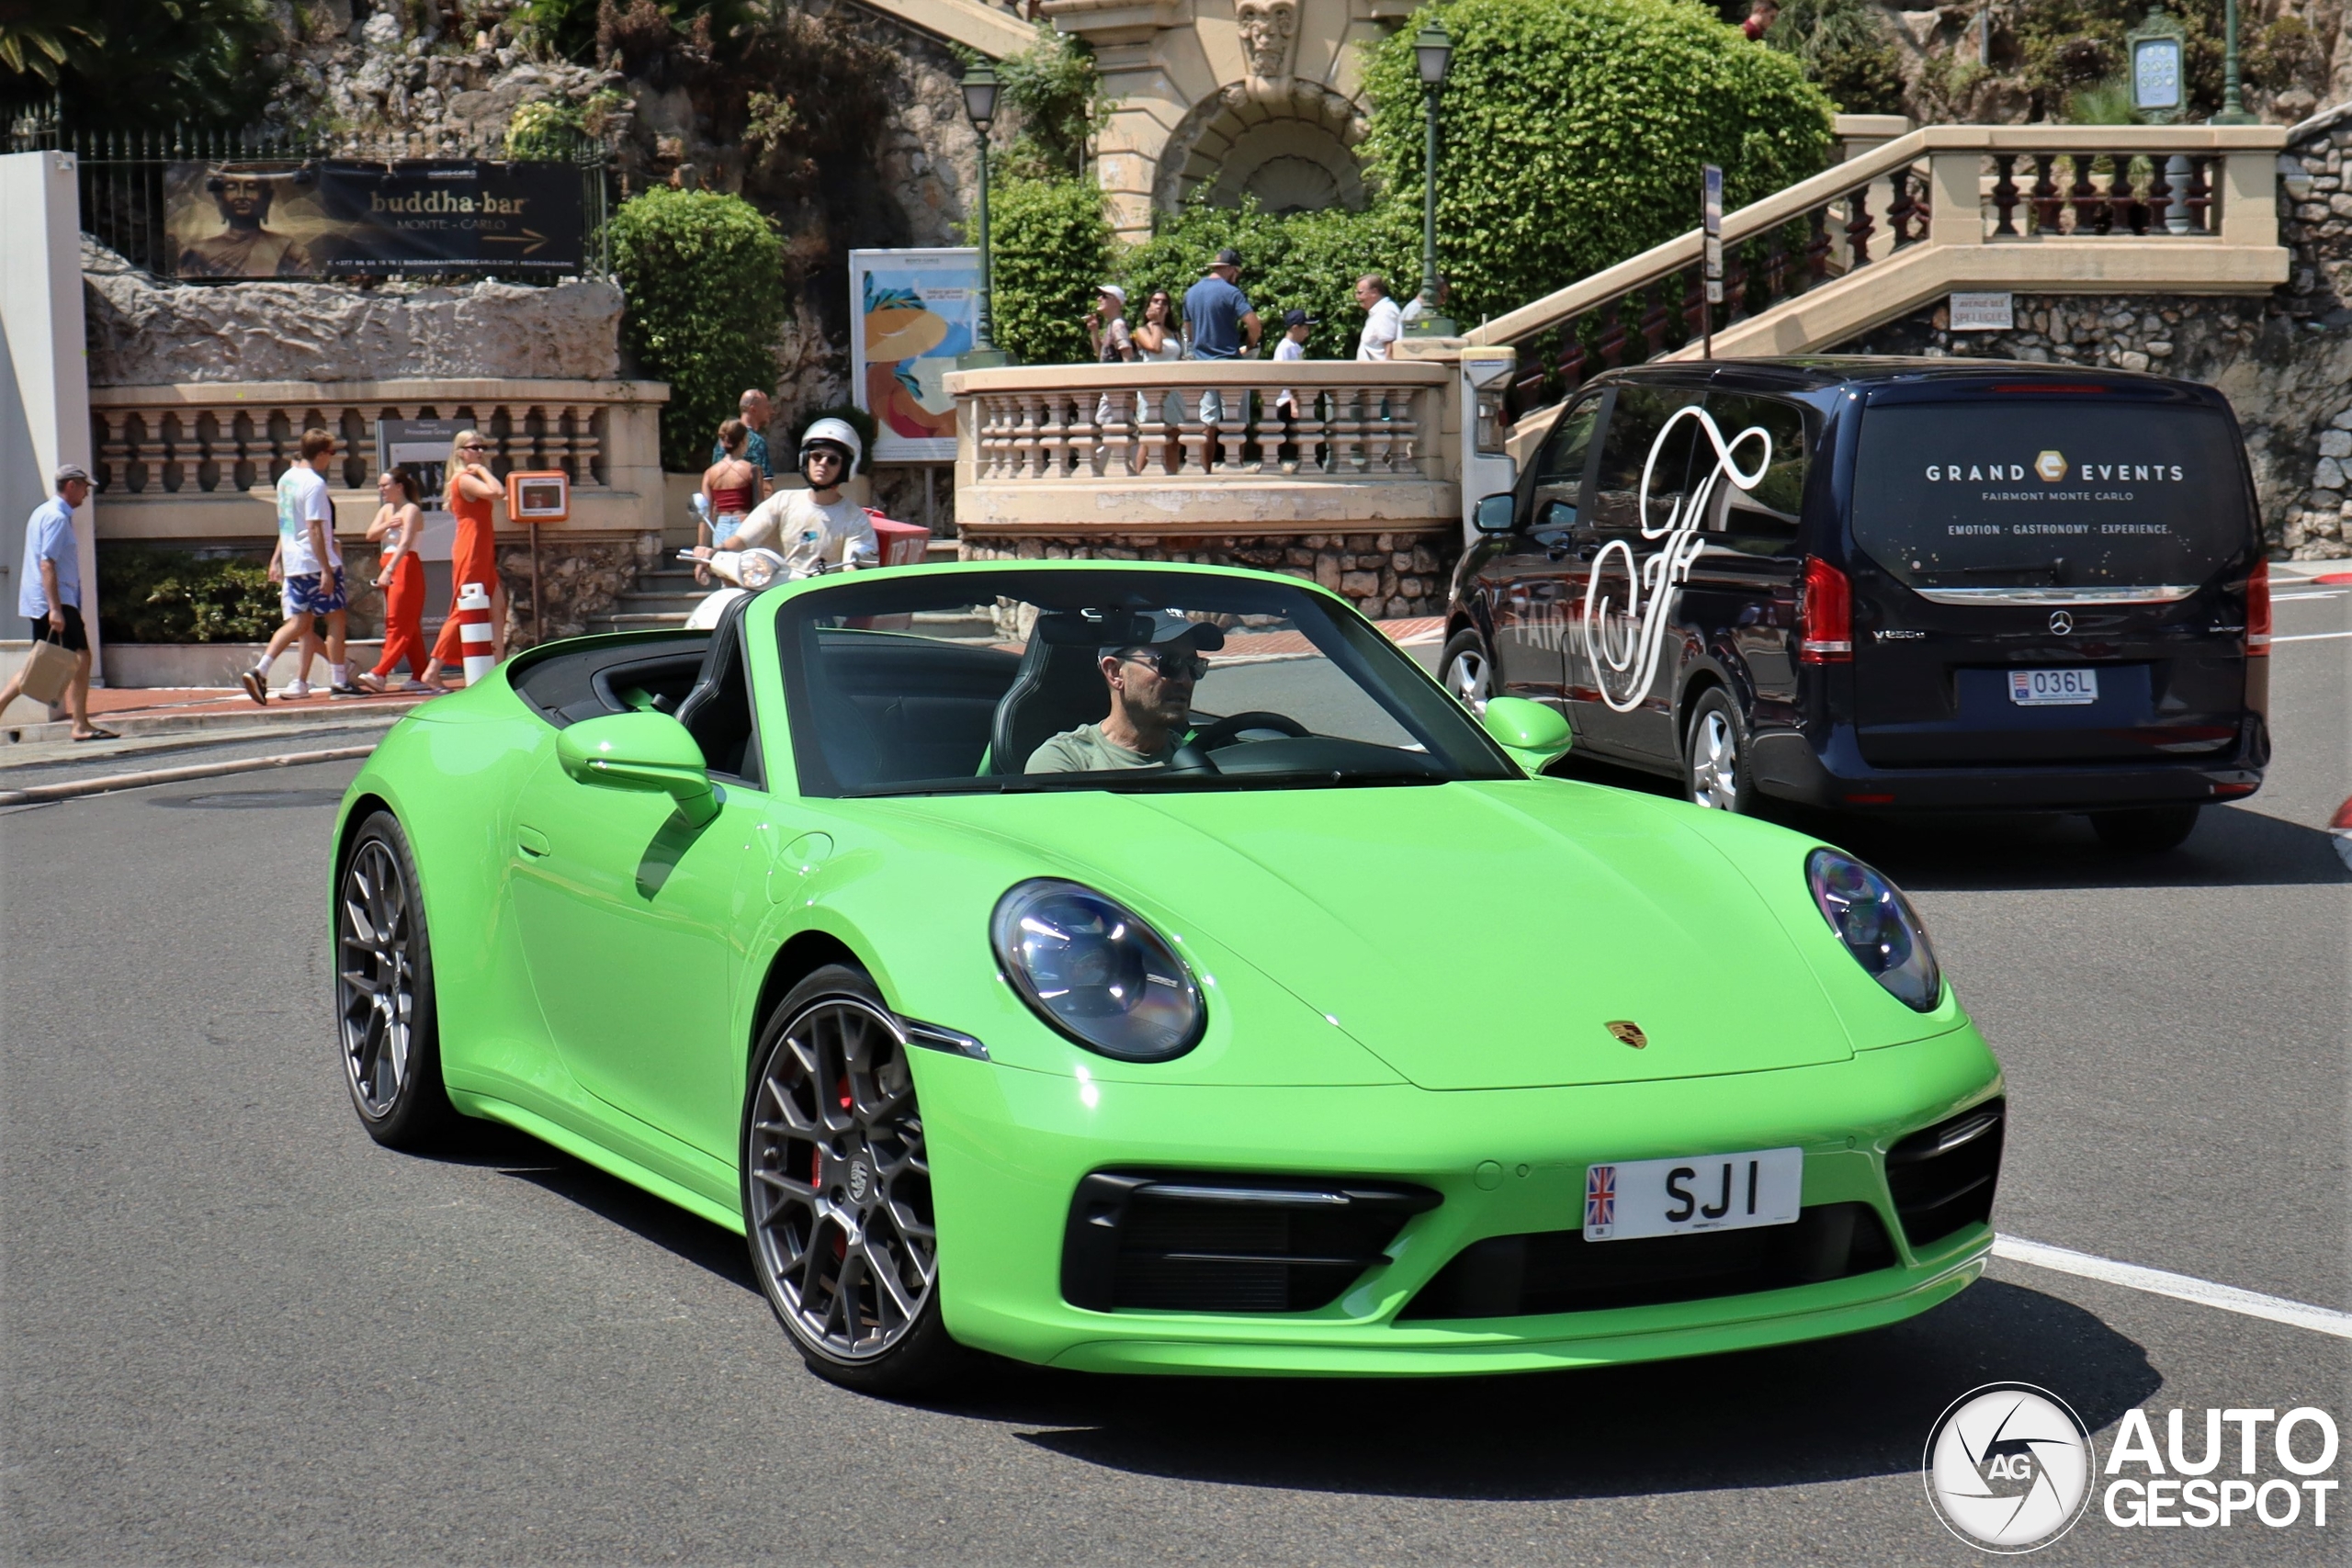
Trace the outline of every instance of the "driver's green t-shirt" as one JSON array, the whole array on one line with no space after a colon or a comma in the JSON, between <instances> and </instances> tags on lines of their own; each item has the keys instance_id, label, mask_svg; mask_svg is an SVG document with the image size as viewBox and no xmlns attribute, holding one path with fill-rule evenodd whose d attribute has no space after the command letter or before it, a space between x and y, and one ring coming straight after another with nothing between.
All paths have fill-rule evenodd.
<instances>
[{"instance_id":1,"label":"driver's green t-shirt","mask_svg":"<svg viewBox=\"0 0 2352 1568\"><path fill-rule=\"evenodd\" d=\"M1171 761L1178 743L1172 734L1159 751L1150 754L1135 751L1107 739L1097 724L1088 724L1048 739L1029 758L1024 772L1031 774L1072 772L1095 772L1164 766Z\"/></svg>"}]
</instances>

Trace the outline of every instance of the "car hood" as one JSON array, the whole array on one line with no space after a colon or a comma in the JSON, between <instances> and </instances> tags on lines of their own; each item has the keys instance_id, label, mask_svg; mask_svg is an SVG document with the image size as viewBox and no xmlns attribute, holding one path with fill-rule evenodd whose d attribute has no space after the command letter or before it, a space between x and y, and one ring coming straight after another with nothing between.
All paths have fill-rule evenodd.
<instances>
[{"instance_id":1,"label":"car hood","mask_svg":"<svg viewBox=\"0 0 2352 1568\"><path fill-rule=\"evenodd\" d=\"M1226 947L1331 1021L1404 1077L1427 1089L1462 1089L1594 1084L1763 1070L1848 1060L1849 1035L1787 930L1752 885L1696 826L1694 809L1611 789L1530 781L1385 788L1201 793L1074 793L1026 797L1014 818L993 823L1145 913ZM1631 1023L1646 1043L1628 1044L1611 1024Z\"/></svg>"}]
</instances>

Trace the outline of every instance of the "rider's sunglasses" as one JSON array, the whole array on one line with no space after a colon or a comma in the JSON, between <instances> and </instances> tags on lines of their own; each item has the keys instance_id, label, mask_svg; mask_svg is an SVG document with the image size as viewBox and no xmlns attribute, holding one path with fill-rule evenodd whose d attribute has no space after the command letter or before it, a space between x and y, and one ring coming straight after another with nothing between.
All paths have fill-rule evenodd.
<instances>
[{"instance_id":1,"label":"rider's sunglasses","mask_svg":"<svg viewBox=\"0 0 2352 1568\"><path fill-rule=\"evenodd\" d=\"M1210 667L1208 661L1200 656L1177 652L1146 649L1131 651L1125 656L1127 660L1154 669L1165 678L1198 680L1206 674Z\"/></svg>"}]
</instances>

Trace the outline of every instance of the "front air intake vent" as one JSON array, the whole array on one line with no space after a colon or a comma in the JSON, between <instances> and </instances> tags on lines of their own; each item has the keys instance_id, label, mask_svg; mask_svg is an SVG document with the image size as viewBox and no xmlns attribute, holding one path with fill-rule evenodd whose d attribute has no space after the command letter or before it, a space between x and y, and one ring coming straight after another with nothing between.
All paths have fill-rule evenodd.
<instances>
[{"instance_id":1,"label":"front air intake vent","mask_svg":"<svg viewBox=\"0 0 2352 1568\"><path fill-rule=\"evenodd\" d=\"M1404 1320L1487 1318L1602 1310L1728 1297L1871 1272L1897 1262L1877 1212L1864 1202L1843 1202L1805 1207L1793 1224L1590 1243L1576 1230L1496 1236L1471 1244L1446 1264L1399 1315Z\"/></svg>"},{"instance_id":2,"label":"front air intake vent","mask_svg":"<svg viewBox=\"0 0 2352 1568\"><path fill-rule=\"evenodd\" d=\"M1889 1149L1885 1163L1890 1190L1905 1236L1916 1250L1973 1224L1989 1223L2002 1155L2006 1120L2004 1101L1996 1098L1904 1139Z\"/></svg>"},{"instance_id":3,"label":"front air intake vent","mask_svg":"<svg viewBox=\"0 0 2352 1568\"><path fill-rule=\"evenodd\" d=\"M1209 1173L1096 1173L1081 1180L1067 1223L1062 1274L1062 1295L1073 1305L1100 1312L1123 1309L1234 1314L1306 1312L1326 1306L1367 1269L1386 1263L1385 1248L1410 1216L1438 1206L1440 1196L1428 1189L1385 1181Z\"/></svg>"}]
</instances>

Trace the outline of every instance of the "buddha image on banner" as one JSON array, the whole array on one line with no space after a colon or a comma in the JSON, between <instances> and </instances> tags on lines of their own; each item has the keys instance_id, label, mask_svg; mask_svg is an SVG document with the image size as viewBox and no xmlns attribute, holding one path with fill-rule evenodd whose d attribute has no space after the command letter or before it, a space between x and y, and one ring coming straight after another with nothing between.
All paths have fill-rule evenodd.
<instances>
[{"instance_id":1,"label":"buddha image on banner","mask_svg":"<svg viewBox=\"0 0 2352 1568\"><path fill-rule=\"evenodd\" d=\"M856 325L853 334L853 375L855 401L874 417L877 427L875 459L883 462L950 462L956 456L956 410L944 378L972 344L978 287L978 258L974 248L935 248L852 251L851 265Z\"/></svg>"}]
</instances>

